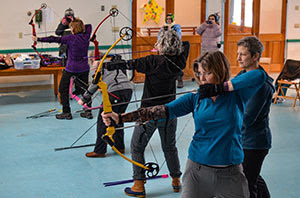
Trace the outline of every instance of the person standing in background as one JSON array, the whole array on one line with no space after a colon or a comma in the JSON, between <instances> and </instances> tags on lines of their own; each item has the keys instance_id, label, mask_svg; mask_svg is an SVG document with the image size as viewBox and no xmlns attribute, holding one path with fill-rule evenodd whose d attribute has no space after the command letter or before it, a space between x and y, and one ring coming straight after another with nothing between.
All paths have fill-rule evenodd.
<instances>
[{"instance_id":1,"label":"person standing in background","mask_svg":"<svg viewBox=\"0 0 300 198\"><path fill-rule=\"evenodd\" d=\"M123 113L125 112L130 101L132 96L133 89L132 84L129 80L125 71L120 70L120 71L115 70L109 71L105 68L101 68L102 77L102 81L107 84L107 90L109 94L109 99L112 105L112 109L114 112ZM100 108L97 120L97 135L96 144L93 151L85 154L86 157L93 158L101 158L106 157L107 147L107 143L101 138L105 134L107 128L103 122L101 114L103 112L103 108ZM124 134L124 129L119 129L113 134L114 143L117 149L123 154L125 153ZM92 96L98 88L97 84L91 84L88 89L83 95L82 99L77 102L81 105L88 104L91 100ZM90 70L97 70L100 61L94 60L93 62L93 66ZM114 55L110 62L116 62L122 59L120 55ZM121 128L125 125L121 124L116 127ZM125 103L121 105L114 105L120 103Z\"/></svg>"},{"instance_id":2,"label":"person standing in background","mask_svg":"<svg viewBox=\"0 0 300 198\"><path fill-rule=\"evenodd\" d=\"M61 103L63 107L63 112L60 114L56 114L56 119L64 119L71 120L72 118L71 110L69 100L69 91L70 79L74 76L82 82L85 83L84 87L78 89L80 95L84 94L85 90L88 86L88 81L90 69L87 58L89 46L92 27L90 24L84 25L83 21L76 17L69 25L71 30L71 35L64 36L60 37L51 36L47 37L39 38L35 36L32 37L33 41L53 43L59 43L67 45L68 53L68 58L66 66L64 70L60 81L59 88ZM94 117L89 109L85 113L84 117L91 119ZM90 102L87 106L91 106Z\"/></svg>"},{"instance_id":3,"label":"person standing in background","mask_svg":"<svg viewBox=\"0 0 300 198\"><path fill-rule=\"evenodd\" d=\"M267 77L263 86L256 92L254 96L249 99L244 112L244 118L242 128L242 142L244 154L243 170L248 181L248 185L250 194L250 198L271 198L266 184L260 173L263 162L271 147L271 131L269 125L269 118L270 108L272 101L272 97L275 90L273 84L273 80L258 63L263 51L263 44L255 37L245 37L237 42L238 49L237 54L237 60L243 70L239 72L238 76L250 71L258 69L263 71Z\"/></svg>"},{"instance_id":4,"label":"person standing in background","mask_svg":"<svg viewBox=\"0 0 300 198\"><path fill-rule=\"evenodd\" d=\"M74 11L70 8L69 8L65 10L65 14L63 18L59 24L55 32L55 34L59 36L63 36L70 35L71 33L71 31L69 27L70 22L74 20L75 16L74 15ZM65 44L60 44L59 51L59 56L61 57L65 57L67 60L67 53L68 55L67 49L67 45Z\"/></svg>"},{"instance_id":5,"label":"person standing in background","mask_svg":"<svg viewBox=\"0 0 300 198\"><path fill-rule=\"evenodd\" d=\"M219 24L219 16L216 14L211 14L210 16L209 14L208 20L203 23L197 28L196 32L200 35L202 36L201 39L201 54L205 53L203 52L217 50L221 47L220 41L222 33L221 28Z\"/></svg>"},{"instance_id":6,"label":"person standing in background","mask_svg":"<svg viewBox=\"0 0 300 198\"><path fill-rule=\"evenodd\" d=\"M181 26L180 25L175 23L174 16L174 14L170 13L169 12L166 16L165 23L161 29L160 30L158 34L157 39L159 39L161 34L162 30L168 30L172 29L176 31L177 34L180 39L182 38ZM183 77L184 73L185 72L181 71L177 78L177 88L183 88L184 86L183 81Z\"/></svg>"}]
</instances>

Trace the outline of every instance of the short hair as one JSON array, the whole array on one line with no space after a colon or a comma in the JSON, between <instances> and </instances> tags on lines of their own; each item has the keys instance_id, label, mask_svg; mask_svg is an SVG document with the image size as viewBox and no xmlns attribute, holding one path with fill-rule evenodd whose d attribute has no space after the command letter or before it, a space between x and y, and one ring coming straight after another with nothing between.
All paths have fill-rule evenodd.
<instances>
[{"instance_id":1,"label":"short hair","mask_svg":"<svg viewBox=\"0 0 300 198\"><path fill-rule=\"evenodd\" d=\"M230 63L226 57L222 52L218 51L207 51L199 57L194 61L193 68L194 72L198 72L198 66L199 62L201 64L203 69L208 72L212 72L216 81L217 84L224 82L229 80L231 75ZM200 80L199 78L198 81Z\"/></svg>"},{"instance_id":2,"label":"short hair","mask_svg":"<svg viewBox=\"0 0 300 198\"><path fill-rule=\"evenodd\" d=\"M242 46L247 47L252 57L257 53L259 53L259 55L258 62L260 58L264 49L264 47L260 40L257 38L253 36L249 37L245 37L239 40L237 44L237 46Z\"/></svg>"},{"instance_id":3,"label":"short hair","mask_svg":"<svg viewBox=\"0 0 300 198\"><path fill-rule=\"evenodd\" d=\"M85 32L85 26L83 22L83 21L78 18L76 18L69 24L70 25L68 26L73 28L73 33L76 34Z\"/></svg>"},{"instance_id":4,"label":"short hair","mask_svg":"<svg viewBox=\"0 0 300 198\"><path fill-rule=\"evenodd\" d=\"M182 43L178 35L175 30L163 30L160 32L160 36L158 40L155 45L157 46L158 44L160 47L160 54L173 56L175 55L179 55L181 54L183 50Z\"/></svg>"}]
</instances>

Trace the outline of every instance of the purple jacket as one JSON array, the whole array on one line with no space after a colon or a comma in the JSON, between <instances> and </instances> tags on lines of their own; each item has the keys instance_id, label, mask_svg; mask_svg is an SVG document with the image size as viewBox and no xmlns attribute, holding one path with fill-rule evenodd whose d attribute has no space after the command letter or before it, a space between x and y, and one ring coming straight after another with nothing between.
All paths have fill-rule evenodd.
<instances>
[{"instance_id":1,"label":"purple jacket","mask_svg":"<svg viewBox=\"0 0 300 198\"><path fill-rule=\"evenodd\" d=\"M217 44L220 42L220 38L222 34L220 26L216 24L206 24L206 22L204 22L197 28L196 32L200 35L202 36L201 51L202 52L212 50L218 50Z\"/></svg>"},{"instance_id":2,"label":"purple jacket","mask_svg":"<svg viewBox=\"0 0 300 198\"><path fill-rule=\"evenodd\" d=\"M65 70L72 73L79 73L87 71L89 71L90 68L88 63L88 59L86 58L88 55L88 50L90 41L89 41L92 29L92 25L88 24L86 25L85 26L85 31L86 32L73 35L73 34L65 36L59 37L52 36L40 38L38 38L39 43L40 42L47 42L52 43L52 42L64 44L67 44L68 53L68 57L67 64Z\"/></svg>"}]
</instances>

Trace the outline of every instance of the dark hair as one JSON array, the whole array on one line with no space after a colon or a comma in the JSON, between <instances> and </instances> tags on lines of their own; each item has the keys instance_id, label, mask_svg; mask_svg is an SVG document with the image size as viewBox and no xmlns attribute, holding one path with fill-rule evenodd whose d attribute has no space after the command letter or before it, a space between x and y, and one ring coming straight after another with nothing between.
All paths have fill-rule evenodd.
<instances>
[{"instance_id":1,"label":"dark hair","mask_svg":"<svg viewBox=\"0 0 300 198\"><path fill-rule=\"evenodd\" d=\"M167 17L170 16L172 20L173 23L174 21L174 15L172 13L168 13L167 15L166 13L166 23L167 21Z\"/></svg>"},{"instance_id":2,"label":"dark hair","mask_svg":"<svg viewBox=\"0 0 300 198\"><path fill-rule=\"evenodd\" d=\"M68 26L73 28L73 33L76 34L85 32L85 26L83 22L83 21L78 18L76 18L69 24L70 25Z\"/></svg>"},{"instance_id":3,"label":"dark hair","mask_svg":"<svg viewBox=\"0 0 300 198\"><path fill-rule=\"evenodd\" d=\"M208 72L212 72L216 81L217 85L218 84L229 80L231 74L230 65L229 61L223 53L219 51L209 51L207 52L206 52L195 60L193 66L193 68L194 72L198 72L198 64L200 63L203 69Z\"/></svg>"},{"instance_id":4,"label":"dark hair","mask_svg":"<svg viewBox=\"0 0 300 198\"><path fill-rule=\"evenodd\" d=\"M258 62L260 58L264 49L264 47L260 40L257 38L253 36L250 37L245 37L239 40L237 44L237 46L243 46L247 48L251 55L252 58L256 53L260 53L259 54Z\"/></svg>"},{"instance_id":5,"label":"dark hair","mask_svg":"<svg viewBox=\"0 0 300 198\"><path fill-rule=\"evenodd\" d=\"M218 14L219 13L214 13L216 14L212 14L207 17L209 18L210 17L214 17L215 20L218 25L219 25L219 21L220 17Z\"/></svg>"}]
</instances>

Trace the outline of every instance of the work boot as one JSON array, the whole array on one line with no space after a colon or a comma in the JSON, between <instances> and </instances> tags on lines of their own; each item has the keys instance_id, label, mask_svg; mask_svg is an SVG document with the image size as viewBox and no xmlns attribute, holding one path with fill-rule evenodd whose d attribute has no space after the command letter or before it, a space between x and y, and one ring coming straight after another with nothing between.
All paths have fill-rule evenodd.
<instances>
[{"instance_id":1,"label":"work boot","mask_svg":"<svg viewBox=\"0 0 300 198\"><path fill-rule=\"evenodd\" d=\"M87 110L87 111L80 113L80 116L84 118L91 119L93 119L93 116L91 110Z\"/></svg>"},{"instance_id":2,"label":"work boot","mask_svg":"<svg viewBox=\"0 0 300 198\"><path fill-rule=\"evenodd\" d=\"M180 192L181 188L180 178L179 177L175 177L173 178L172 179L172 183L173 191L176 192Z\"/></svg>"},{"instance_id":3,"label":"work boot","mask_svg":"<svg viewBox=\"0 0 300 198\"><path fill-rule=\"evenodd\" d=\"M143 180L134 180L134 185L130 188L131 187L126 187L124 191L126 195L134 197L144 198L146 196L145 191L145 186L144 188L145 181Z\"/></svg>"},{"instance_id":4,"label":"work boot","mask_svg":"<svg viewBox=\"0 0 300 198\"><path fill-rule=\"evenodd\" d=\"M177 88L183 88L184 87L183 82L182 76L178 76L177 80L178 84L177 83Z\"/></svg>"},{"instance_id":5,"label":"work boot","mask_svg":"<svg viewBox=\"0 0 300 198\"><path fill-rule=\"evenodd\" d=\"M64 119L71 120L72 118L72 114L70 113L62 113L60 114L56 114L56 118L59 119Z\"/></svg>"}]
</instances>

